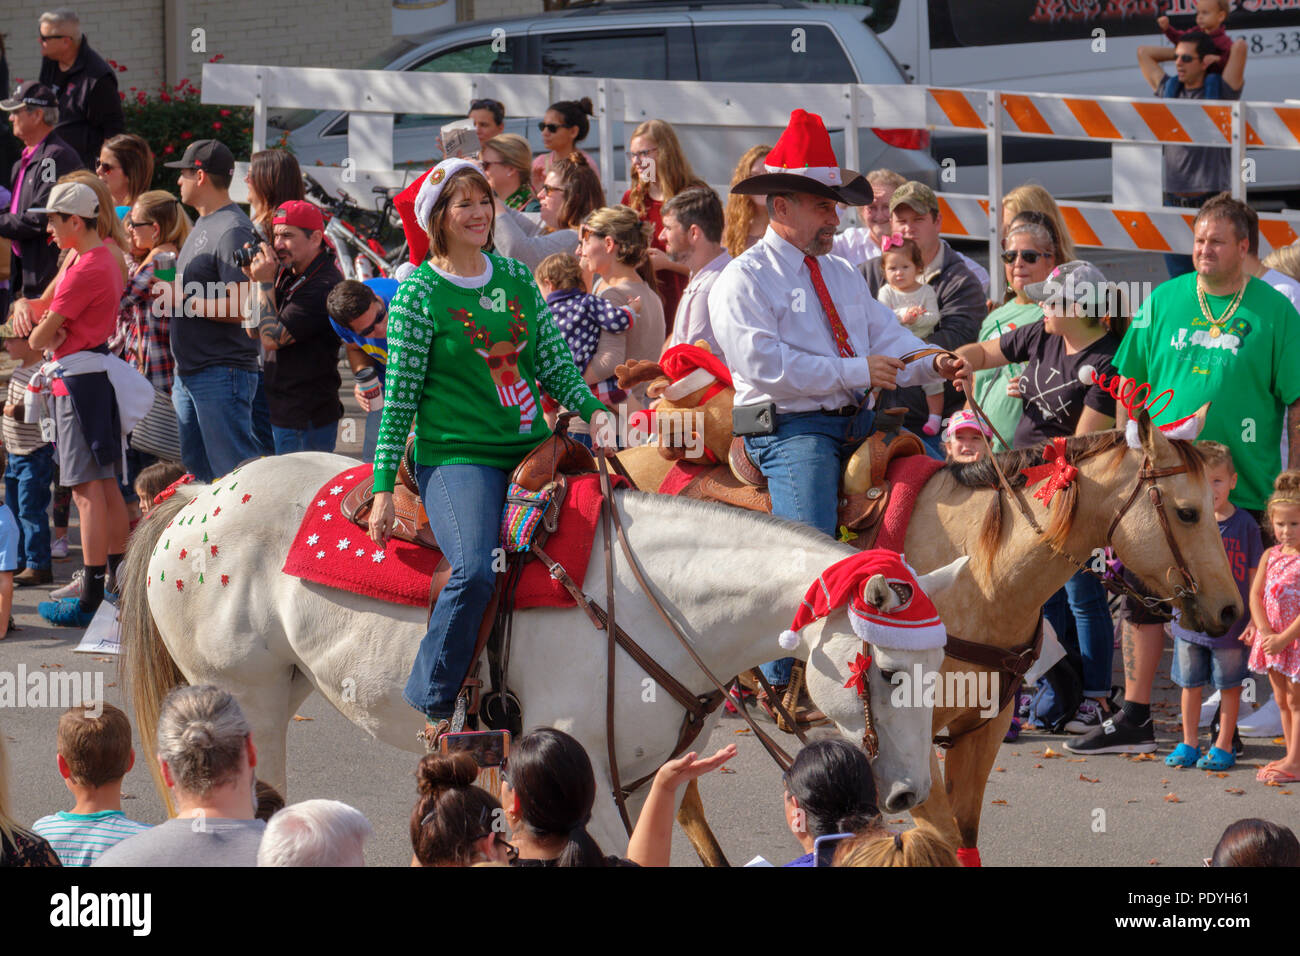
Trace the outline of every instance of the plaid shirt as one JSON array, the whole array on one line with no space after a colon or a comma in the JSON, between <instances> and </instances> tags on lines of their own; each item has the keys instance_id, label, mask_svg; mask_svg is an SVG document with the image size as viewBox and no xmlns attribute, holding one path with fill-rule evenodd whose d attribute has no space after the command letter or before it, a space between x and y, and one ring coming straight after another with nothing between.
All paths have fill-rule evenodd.
<instances>
[{"instance_id":1,"label":"plaid shirt","mask_svg":"<svg viewBox=\"0 0 1300 956\"><path fill-rule=\"evenodd\" d=\"M167 392L171 391L175 365L169 342L170 315L154 315L154 261L135 267L129 278L120 303L119 326L125 328L125 348L123 357L149 379L154 386Z\"/></svg>"}]
</instances>

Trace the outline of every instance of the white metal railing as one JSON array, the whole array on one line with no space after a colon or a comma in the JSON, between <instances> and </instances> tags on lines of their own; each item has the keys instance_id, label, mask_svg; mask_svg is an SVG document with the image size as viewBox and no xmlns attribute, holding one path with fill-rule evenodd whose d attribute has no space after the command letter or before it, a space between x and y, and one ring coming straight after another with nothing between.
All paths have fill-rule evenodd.
<instances>
[{"instance_id":1,"label":"white metal railing","mask_svg":"<svg viewBox=\"0 0 1300 956\"><path fill-rule=\"evenodd\" d=\"M991 262L997 258L1004 137L1021 136L1113 143L1113 203L1060 203L1076 245L1151 251L1191 251L1190 210L1171 210L1150 199L1161 195L1163 145L1214 146L1231 149L1232 194L1245 199L1248 178L1242 174L1247 148L1300 151L1300 108L1294 104L1022 93L896 85L809 85L654 81L523 75L433 73L206 64L203 73L203 102L253 107L253 150L266 148L268 110L273 107L348 111L347 143L348 173L364 192L366 184L401 185L413 174L394 170L393 115L406 112L459 116L472 98L491 97L507 103L512 116L541 116L553 101L591 96L598 125L600 174L611 195L619 196L625 184L615 170L614 123L660 118L676 126L783 128L796 106L820 114L830 130L844 129L844 166L858 169L858 131L867 128L911 128L984 133L988 142L988 194L940 193L945 203L945 234L987 239ZM1261 215L1261 253L1297 240L1300 212ZM313 174L336 189L343 173L335 167L315 167Z\"/></svg>"}]
</instances>

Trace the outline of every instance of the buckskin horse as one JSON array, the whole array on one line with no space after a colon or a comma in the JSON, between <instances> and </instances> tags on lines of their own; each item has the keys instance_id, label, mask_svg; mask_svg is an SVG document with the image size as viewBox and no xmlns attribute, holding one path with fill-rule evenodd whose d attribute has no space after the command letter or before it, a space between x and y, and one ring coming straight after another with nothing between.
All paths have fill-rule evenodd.
<instances>
[{"instance_id":1,"label":"buckskin horse","mask_svg":"<svg viewBox=\"0 0 1300 956\"><path fill-rule=\"evenodd\" d=\"M133 536L124 566L121 619L123 667L142 740L152 741L162 700L169 688L184 682L214 684L233 692L252 725L259 752L259 777L285 791L287 724L313 689L373 737L417 753L416 733L425 721L399 695L425 629L425 611L313 583L281 572L297 528L319 489L357 462L334 454L304 453L257 460L210 485L183 485L154 509ZM709 503L616 489L611 496L642 578L700 658L723 680L783 653L777 640L820 572L856 550L797 524ZM578 607L515 611L510 685L523 704L526 726L552 725L575 736L589 752L600 787L590 832L610 851L627 844L616 806L606 744L606 638ZM662 686L647 688L646 671L620 648L615 660L616 760L623 782L651 774L674 752L685 710ZM884 806L897 813L915 806L930 793L930 708L878 706L873 720L880 753L874 767ZM843 608L802 631L793 656L810 661L808 673L819 675L813 699L848 738L865 739L868 725L858 692L845 686L851 663L864 649ZM614 543L614 591L622 627L670 675L700 698L715 691L654 606L629 562ZM872 646L868 686L876 702L890 700L885 671L936 670L943 650L907 651ZM591 559L582 590L598 599L607 595L603 561ZM321 547L375 546L349 523ZM954 562L948 575L921 581L937 598L967 562ZM602 554L605 533L598 526L591 554ZM146 746L152 772L166 801L151 747ZM645 794L642 789L627 801L633 816ZM705 738L721 712L715 708L702 727Z\"/></svg>"}]
</instances>

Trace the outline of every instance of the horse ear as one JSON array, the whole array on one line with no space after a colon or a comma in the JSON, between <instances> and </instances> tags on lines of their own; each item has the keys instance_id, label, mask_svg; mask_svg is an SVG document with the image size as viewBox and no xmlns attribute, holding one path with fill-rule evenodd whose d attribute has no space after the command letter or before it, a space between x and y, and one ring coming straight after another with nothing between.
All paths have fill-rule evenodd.
<instances>
[{"instance_id":1,"label":"horse ear","mask_svg":"<svg viewBox=\"0 0 1300 956\"><path fill-rule=\"evenodd\" d=\"M1168 445L1167 440L1152 423L1146 408L1140 404L1132 411L1131 418L1136 425L1138 436L1138 443L1149 459L1154 463L1160 456L1160 451Z\"/></svg>"},{"instance_id":2,"label":"horse ear","mask_svg":"<svg viewBox=\"0 0 1300 956\"><path fill-rule=\"evenodd\" d=\"M969 555L962 555L949 564L926 574L917 576L917 580L923 592L933 600L934 596L945 591L954 584L961 570L966 566L970 559Z\"/></svg>"},{"instance_id":3,"label":"horse ear","mask_svg":"<svg viewBox=\"0 0 1300 956\"><path fill-rule=\"evenodd\" d=\"M1198 410L1193 417L1196 424L1196 436L1199 437L1204 430L1210 406L1209 401L1202 406Z\"/></svg>"}]
</instances>

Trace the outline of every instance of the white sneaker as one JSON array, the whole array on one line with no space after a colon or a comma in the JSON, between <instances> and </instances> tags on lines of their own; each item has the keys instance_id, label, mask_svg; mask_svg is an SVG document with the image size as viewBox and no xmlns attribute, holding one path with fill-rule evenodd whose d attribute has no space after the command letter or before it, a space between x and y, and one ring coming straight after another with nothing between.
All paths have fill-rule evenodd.
<instances>
[{"instance_id":1,"label":"white sneaker","mask_svg":"<svg viewBox=\"0 0 1300 956\"><path fill-rule=\"evenodd\" d=\"M51 557L56 560L66 560L69 556L69 543L66 535L57 537L51 546Z\"/></svg>"},{"instance_id":2,"label":"white sneaker","mask_svg":"<svg viewBox=\"0 0 1300 956\"><path fill-rule=\"evenodd\" d=\"M1281 736L1283 732L1279 710L1275 698L1270 698L1264 705L1250 714L1243 715L1238 722L1238 731L1242 736L1257 737L1274 737Z\"/></svg>"},{"instance_id":3,"label":"white sneaker","mask_svg":"<svg viewBox=\"0 0 1300 956\"><path fill-rule=\"evenodd\" d=\"M68 584L49 593L50 600L58 601L66 598L81 598L85 572L83 568L77 570Z\"/></svg>"}]
</instances>

